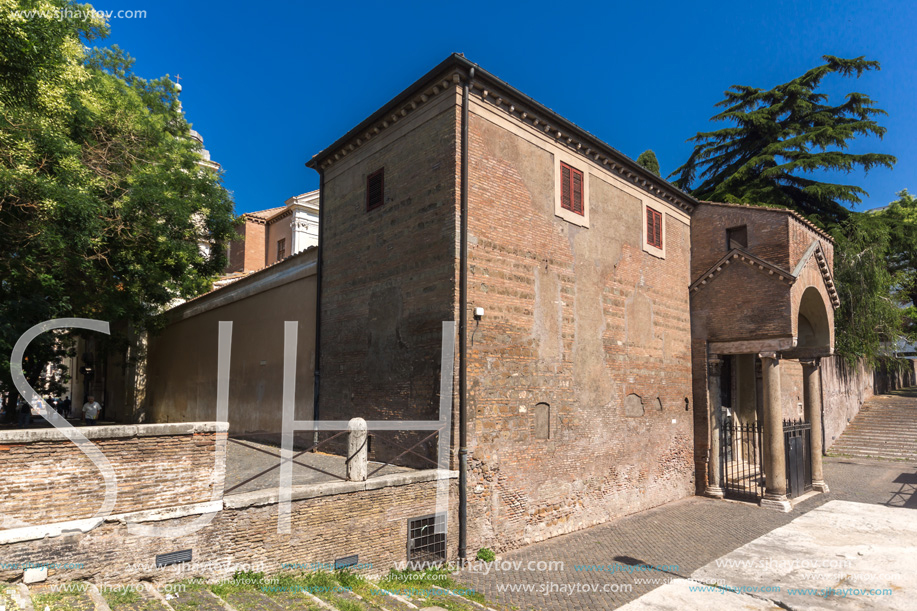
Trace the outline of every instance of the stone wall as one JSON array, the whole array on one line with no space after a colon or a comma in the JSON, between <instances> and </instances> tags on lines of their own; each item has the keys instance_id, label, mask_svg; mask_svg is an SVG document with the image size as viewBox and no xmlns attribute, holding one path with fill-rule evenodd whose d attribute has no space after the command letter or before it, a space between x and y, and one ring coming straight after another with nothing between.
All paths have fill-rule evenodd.
<instances>
[{"instance_id":1,"label":"stone wall","mask_svg":"<svg viewBox=\"0 0 917 611\"><path fill-rule=\"evenodd\" d=\"M217 512L210 523L195 533L169 538L139 536L129 533L124 520L108 521L87 533L73 532L59 536L0 545L0 553L6 566L17 563L56 563L79 567L49 571L49 582L89 579L104 583L144 580L170 582L195 577L213 580L229 577L238 570L277 572L292 564L309 568L313 563L329 569L337 558L358 554L362 572L375 575L385 575L395 563L407 560L408 519L434 514L437 485L450 487L447 550L449 560L456 558L456 473L427 471L381 477L361 483L350 482L294 487L291 508L291 533L278 534L276 490L226 497L224 510ZM191 549L192 563L155 569L155 555ZM200 516L190 516L148 523L154 526L170 528L188 525ZM21 578L22 570L0 570L0 580L11 581Z\"/></svg>"},{"instance_id":2,"label":"stone wall","mask_svg":"<svg viewBox=\"0 0 917 611\"><path fill-rule=\"evenodd\" d=\"M95 444L109 461L117 479L117 498L113 513L117 514L210 502L221 497L225 473L226 427L218 423L184 423L186 424L83 427L78 430ZM86 454L55 428L0 431L0 454L4 467L0 483L0 526L7 530L27 527L32 525L90 518L103 506L105 489L103 476Z\"/></svg>"}]
</instances>

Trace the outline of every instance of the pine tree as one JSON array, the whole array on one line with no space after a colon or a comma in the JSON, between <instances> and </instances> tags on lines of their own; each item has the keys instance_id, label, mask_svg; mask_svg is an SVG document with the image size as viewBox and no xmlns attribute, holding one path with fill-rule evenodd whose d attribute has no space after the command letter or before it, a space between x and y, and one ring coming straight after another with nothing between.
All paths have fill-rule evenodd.
<instances>
[{"instance_id":1,"label":"pine tree","mask_svg":"<svg viewBox=\"0 0 917 611\"><path fill-rule=\"evenodd\" d=\"M850 211L843 204L855 205L866 192L859 186L822 182L804 175L826 170L849 172L859 167L866 172L875 167L892 167L897 160L891 155L874 153L858 154L847 152L848 143L858 136L884 136L885 130L873 118L885 114L866 94L851 92L840 105L829 105L827 95L817 90L827 75L859 76L866 71L880 69L879 63L862 58L844 59L826 55L824 64L814 68L797 78L768 90L736 84L725 92L725 99L716 105L725 109L710 120L733 122L733 126L698 134L691 139L695 147L687 162L669 176L676 176L675 184L703 200L752 203L789 207L823 222L844 220Z\"/></svg>"},{"instance_id":2,"label":"pine tree","mask_svg":"<svg viewBox=\"0 0 917 611\"><path fill-rule=\"evenodd\" d=\"M643 167L658 176L661 176L659 163L653 150L646 150L637 157L636 162Z\"/></svg>"}]
</instances>

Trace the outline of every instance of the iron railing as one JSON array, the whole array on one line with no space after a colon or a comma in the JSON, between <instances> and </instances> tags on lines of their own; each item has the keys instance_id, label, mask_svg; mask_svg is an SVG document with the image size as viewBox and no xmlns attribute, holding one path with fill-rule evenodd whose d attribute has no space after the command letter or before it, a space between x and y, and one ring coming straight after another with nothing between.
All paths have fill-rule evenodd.
<instances>
[{"instance_id":1,"label":"iron railing","mask_svg":"<svg viewBox=\"0 0 917 611\"><path fill-rule=\"evenodd\" d=\"M730 419L721 428L721 450L720 454L724 492L726 497L741 500L758 501L764 496L765 484L763 449L763 427L758 423L741 424Z\"/></svg>"}]
</instances>

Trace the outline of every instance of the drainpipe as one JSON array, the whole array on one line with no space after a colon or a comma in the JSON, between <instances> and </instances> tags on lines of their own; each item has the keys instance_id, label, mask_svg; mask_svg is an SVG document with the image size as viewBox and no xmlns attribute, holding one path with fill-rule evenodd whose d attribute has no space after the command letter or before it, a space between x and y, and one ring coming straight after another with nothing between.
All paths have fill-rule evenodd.
<instances>
[{"instance_id":1,"label":"drainpipe","mask_svg":"<svg viewBox=\"0 0 917 611\"><path fill-rule=\"evenodd\" d=\"M324 170L317 167L320 179L319 204L319 215L317 256L316 289L315 330L314 336L315 340L315 359L313 401L313 421L319 421L319 413L320 382L321 328L322 296L322 278L324 218ZM318 431L315 430L313 443L318 444Z\"/></svg>"},{"instance_id":2,"label":"drainpipe","mask_svg":"<svg viewBox=\"0 0 917 611\"><path fill-rule=\"evenodd\" d=\"M463 86L462 102L461 151L461 180L460 255L460 273L459 368L459 510L459 557L463 562L466 558L467 534L467 321L468 297L467 287L468 247L468 184L469 180L468 161L468 144L469 90L474 78L474 67L471 67Z\"/></svg>"}]
</instances>

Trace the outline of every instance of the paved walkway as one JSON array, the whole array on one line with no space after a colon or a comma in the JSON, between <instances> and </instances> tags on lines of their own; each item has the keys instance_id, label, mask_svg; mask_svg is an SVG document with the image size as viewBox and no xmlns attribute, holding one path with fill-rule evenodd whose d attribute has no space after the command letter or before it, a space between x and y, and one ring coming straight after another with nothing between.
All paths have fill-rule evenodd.
<instances>
[{"instance_id":1,"label":"paved walkway","mask_svg":"<svg viewBox=\"0 0 917 611\"><path fill-rule=\"evenodd\" d=\"M915 608L914 599L917 594L917 557L913 552L913 541L917 540L917 523L912 512L882 505L832 500L694 572L689 580L675 580L626 605L621 611L708 611L712 608L747 609L806 609L827 611L873 609L909 611Z\"/></svg>"},{"instance_id":2,"label":"paved walkway","mask_svg":"<svg viewBox=\"0 0 917 611\"><path fill-rule=\"evenodd\" d=\"M894 463L855 459L825 458L825 475L832 492L813 496L802 501L788 514L763 509L751 504L692 497L599 526L556 538L505 554L499 560L521 561L523 570L493 571L488 574L463 572L460 579L483 593L488 599L519 610L559 611L614 609L636 599L675 577L686 578L705 565L833 499L911 509L917 509L917 463ZM563 561L564 570L552 572L525 571L524 567L529 560ZM648 571L647 566L666 567L661 571Z\"/></svg>"},{"instance_id":3,"label":"paved walkway","mask_svg":"<svg viewBox=\"0 0 917 611\"><path fill-rule=\"evenodd\" d=\"M224 490L226 494L235 494L279 487L280 450L278 447L248 440L230 439L227 448L226 477ZM292 485L297 486L344 480L346 471L344 457L318 452L307 452L294 459ZM385 465L373 477L411 470L404 467ZM368 472L372 473L383 464L370 461ZM299 454L298 449L293 455Z\"/></svg>"}]
</instances>

